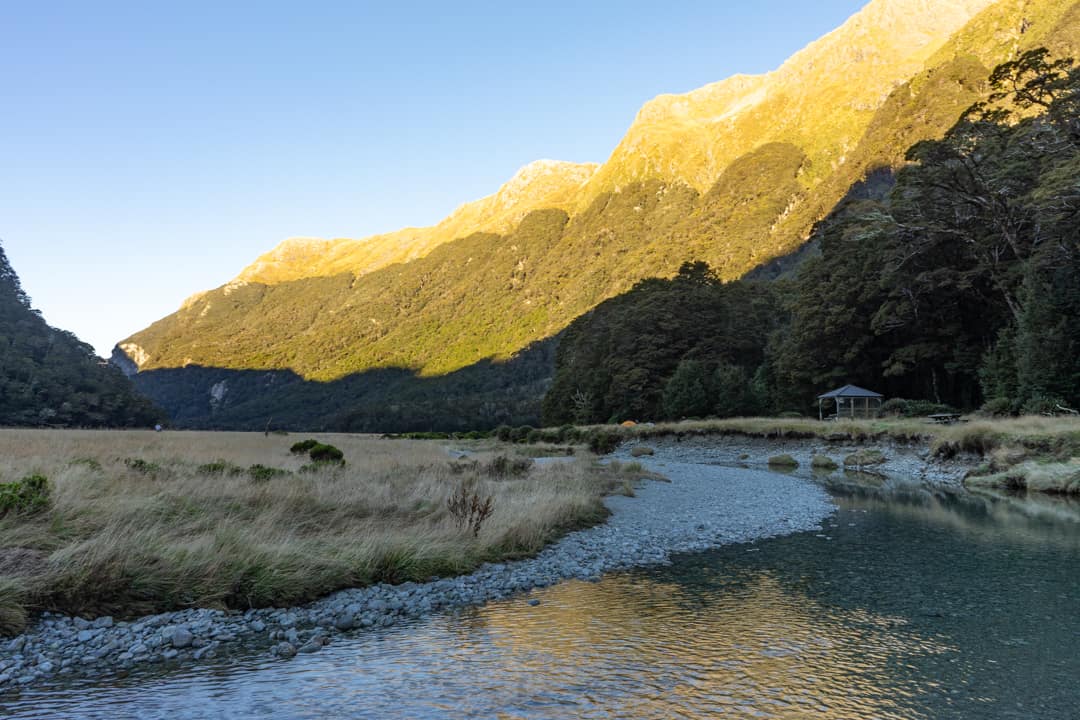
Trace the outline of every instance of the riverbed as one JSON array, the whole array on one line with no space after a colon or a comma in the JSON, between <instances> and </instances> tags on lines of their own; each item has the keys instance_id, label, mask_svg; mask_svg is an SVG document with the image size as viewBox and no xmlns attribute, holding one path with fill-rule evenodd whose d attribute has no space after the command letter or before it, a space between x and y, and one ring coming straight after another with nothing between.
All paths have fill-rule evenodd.
<instances>
[{"instance_id":1,"label":"riverbed","mask_svg":"<svg viewBox=\"0 0 1080 720\"><path fill-rule=\"evenodd\" d=\"M384 717L659 718L681 717L972 718L1073 718L1080 703L1080 620L1074 606L1080 594L1080 515L1075 504L1048 498L1033 500L950 493L917 486L883 487L864 477L837 475L824 483L838 509L820 529L678 555L672 564L608 573L597 582L573 580L531 593L409 620L390 627L342 635L321 652L282 662L260 653L230 655L205 664L174 669L136 668L128 678L66 679L0 701L0 716L21 718Z\"/></svg>"}]
</instances>

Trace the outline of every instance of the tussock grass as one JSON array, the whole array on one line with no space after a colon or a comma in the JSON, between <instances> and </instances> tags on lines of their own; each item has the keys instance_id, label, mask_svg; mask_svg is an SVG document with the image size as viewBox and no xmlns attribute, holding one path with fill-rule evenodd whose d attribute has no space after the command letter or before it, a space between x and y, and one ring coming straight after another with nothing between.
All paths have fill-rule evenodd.
<instances>
[{"instance_id":1,"label":"tussock grass","mask_svg":"<svg viewBox=\"0 0 1080 720\"><path fill-rule=\"evenodd\" d=\"M0 480L36 472L48 476L52 490L51 507L35 516L0 517L0 553L18 548L43 553L47 559L36 573L14 579L0 575L0 632L17 630L28 609L52 609L71 613L129 615L186 607L243 607L302 603L343 587L459 574L485 561L530 555L566 531L597 522L606 515L601 497L624 486L627 474L580 461L502 472L509 465L492 453L473 456L477 462L457 465L434 443L327 434L318 438L342 449L349 463L298 473L308 458L291 454L288 438L240 433L173 433L1 430L0 437ZM476 534L460 528L448 510L448 499L465 482L493 501L493 511ZM134 456L157 467L151 474L124 461ZM223 472L253 466L283 471L278 473Z\"/></svg>"},{"instance_id":2,"label":"tussock grass","mask_svg":"<svg viewBox=\"0 0 1080 720\"><path fill-rule=\"evenodd\" d=\"M1048 462L1028 461L1020 463L1001 471L969 476L965 482L972 487L990 487L1064 494L1080 494L1080 458L1074 458L1066 462Z\"/></svg>"}]
</instances>

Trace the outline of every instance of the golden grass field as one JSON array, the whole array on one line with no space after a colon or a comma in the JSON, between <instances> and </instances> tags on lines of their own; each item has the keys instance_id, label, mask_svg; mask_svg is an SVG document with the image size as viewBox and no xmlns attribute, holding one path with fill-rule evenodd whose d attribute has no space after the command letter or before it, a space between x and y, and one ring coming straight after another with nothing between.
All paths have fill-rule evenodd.
<instances>
[{"instance_id":1,"label":"golden grass field","mask_svg":"<svg viewBox=\"0 0 1080 720\"><path fill-rule=\"evenodd\" d=\"M52 609L71 613L128 615L187 607L240 607L297 604L348 586L421 579L467 572L483 561L529 555L565 531L597 522L605 516L602 496L616 490L628 491L639 467L603 468L588 460L532 467L515 474L493 462L500 454L487 450L458 461L448 456L444 443L329 434L312 435L343 450L347 465L300 473L308 458L289 454L291 444L309 435L265 435L257 433L39 430L0 430L0 484L38 473L48 478L51 503L43 512L0 514L0 632L18 630L33 610ZM475 537L449 514L448 499L461 488L493 499L493 511ZM257 464L290 472L258 481L242 470ZM217 460L237 467L233 474L201 467Z\"/></svg>"}]
</instances>

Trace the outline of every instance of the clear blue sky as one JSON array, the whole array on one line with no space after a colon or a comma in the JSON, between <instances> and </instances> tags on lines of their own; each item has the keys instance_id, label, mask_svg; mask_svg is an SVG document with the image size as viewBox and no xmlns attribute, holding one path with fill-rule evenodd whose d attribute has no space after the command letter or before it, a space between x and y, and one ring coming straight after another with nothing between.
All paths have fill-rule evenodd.
<instances>
[{"instance_id":1,"label":"clear blue sky","mask_svg":"<svg viewBox=\"0 0 1080 720\"><path fill-rule=\"evenodd\" d=\"M839 25L864 3L860 0L726 2L686 0L680 2L408 3L48 2L0 1L0 239L26 290L51 324L73 331L105 355L115 342L176 309L185 296L227 282L246 264L287 236L359 237L404 226L433 224L459 204L491 193L519 167L539 157L594 162L606 159L643 103L659 93L687 91L737 72L756 73L773 69L794 51Z\"/></svg>"}]
</instances>

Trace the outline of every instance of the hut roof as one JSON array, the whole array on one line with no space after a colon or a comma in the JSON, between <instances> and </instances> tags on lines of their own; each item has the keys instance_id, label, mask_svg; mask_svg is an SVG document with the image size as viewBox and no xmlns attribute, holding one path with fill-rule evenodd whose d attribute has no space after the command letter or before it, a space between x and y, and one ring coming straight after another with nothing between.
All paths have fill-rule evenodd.
<instances>
[{"instance_id":1,"label":"hut roof","mask_svg":"<svg viewBox=\"0 0 1080 720\"><path fill-rule=\"evenodd\" d=\"M841 398L841 397L848 398L854 397L859 398L882 398L884 395L853 385L849 384L842 387L819 396L818 399Z\"/></svg>"}]
</instances>

